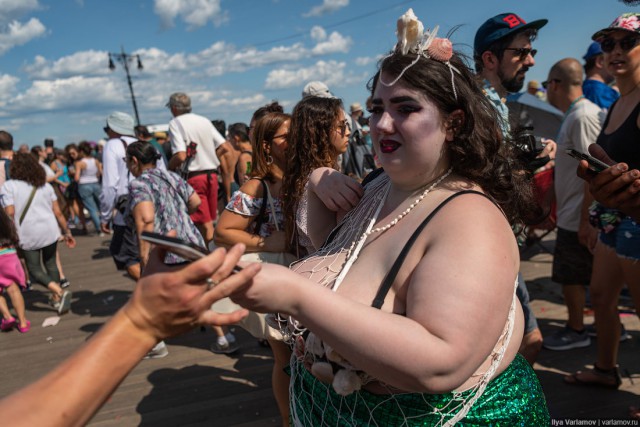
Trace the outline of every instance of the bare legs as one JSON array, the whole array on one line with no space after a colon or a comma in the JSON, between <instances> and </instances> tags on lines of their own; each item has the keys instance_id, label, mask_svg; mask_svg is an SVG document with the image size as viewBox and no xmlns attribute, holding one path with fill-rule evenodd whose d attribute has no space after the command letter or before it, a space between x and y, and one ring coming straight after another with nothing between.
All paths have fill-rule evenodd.
<instances>
[{"instance_id":1,"label":"bare legs","mask_svg":"<svg viewBox=\"0 0 640 427\"><path fill-rule=\"evenodd\" d=\"M290 377L283 371L289 362L291 355L291 349L281 341L267 340L273 352L274 358L274 364L272 374L272 388L282 420L282 426L285 427L289 426L289 389Z\"/></svg>"}]
</instances>

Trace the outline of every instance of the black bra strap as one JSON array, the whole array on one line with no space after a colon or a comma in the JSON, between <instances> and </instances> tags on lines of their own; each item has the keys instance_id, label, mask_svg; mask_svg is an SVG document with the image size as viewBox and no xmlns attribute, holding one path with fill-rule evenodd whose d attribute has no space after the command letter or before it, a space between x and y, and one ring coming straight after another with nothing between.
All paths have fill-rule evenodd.
<instances>
[{"instance_id":1,"label":"black bra strap","mask_svg":"<svg viewBox=\"0 0 640 427\"><path fill-rule=\"evenodd\" d=\"M373 301L372 307L380 309L399 271L403 264L405 259L413 245L423 230L430 221L438 212L442 207L455 198L464 194L477 194L485 197L495 203L490 197L480 192L472 190L465 190L456 193L450 196L437 206L417 228L405 245L391 268L383 280Z\"/></svg>"}]
</instances>

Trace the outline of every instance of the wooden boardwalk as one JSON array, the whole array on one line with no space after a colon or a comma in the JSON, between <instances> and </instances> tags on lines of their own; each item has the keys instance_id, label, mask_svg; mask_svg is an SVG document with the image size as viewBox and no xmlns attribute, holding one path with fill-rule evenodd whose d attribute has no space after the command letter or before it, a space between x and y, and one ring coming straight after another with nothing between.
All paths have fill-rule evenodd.
<instances>
[{"instance_id":1,"label":"wooden boardwalk","mask_svg":"<svg viewBox=\"0 0 640 427\"><path fill-rule=\"evenodd\" d=\"M235 356L216 355L207 350L214 337L212 331L195 330L185 336L167 341L170 355L162 359L142 361L122 384L91 422L91 426L278 426L280 421L270 387L271 357L269 349L262 347L244 331L235 329L241 348ZM61 248L64 270L72 285L73 297L72 311L62 317L58 325L45 328L41 326L44 319L56 314L46 304L46 295L40 286L24 295L33 330L23 335L15 331L0 334L0 357L4 364L0 379L0 398L39 377L80 346L128 299L134 283L115 270L108 252L108 238L78 236L78 246L73 250ZM624 313L622 319L634 339L621 344L620 362L625 376L623 386L617 391L563 385L562 376L594 361L595 343L588 348L561 352L542 351L535 368L544 388L552 416L559 420L581 418L626 419L628 405L640 404L640 323L634 314ZM524 254L523 271L534 299L532 303L543 333L549 333L563 324L566 313L560 297L560 287L550 282L551 256L531 250ZM61 394L50 399L65 399Z\"/></svg>"}]
</instances>

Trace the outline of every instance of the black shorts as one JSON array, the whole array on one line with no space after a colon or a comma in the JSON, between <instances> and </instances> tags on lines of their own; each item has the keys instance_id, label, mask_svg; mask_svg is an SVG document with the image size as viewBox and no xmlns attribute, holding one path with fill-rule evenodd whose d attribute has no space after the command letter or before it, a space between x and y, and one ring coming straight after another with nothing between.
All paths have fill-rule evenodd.
<instances>
[{"instance_id":1,"label":"black shorts","mask_svg":"<svg viewBox=\"0 0 640 427\"><path fill-rule=\"evenodd\" d=\"M125 226L113 225L113 235L109 249L110 252L118 270L123 270L133 265L141 263L140 262L137 236L135 230Z\"/></svg>"},{"instance_id":2,"label":"black shorts","mask_svg":"<svg viewBox=\"0 0 640 427\"><path fill-rule=\"evenodd\" d=\"M553 261L552 276L552 280L557 283L564 285L589 285L591 277L593 256L588 249L579 242L577 232L569 231L558 227Z\"/></svg>"}]
</instances>

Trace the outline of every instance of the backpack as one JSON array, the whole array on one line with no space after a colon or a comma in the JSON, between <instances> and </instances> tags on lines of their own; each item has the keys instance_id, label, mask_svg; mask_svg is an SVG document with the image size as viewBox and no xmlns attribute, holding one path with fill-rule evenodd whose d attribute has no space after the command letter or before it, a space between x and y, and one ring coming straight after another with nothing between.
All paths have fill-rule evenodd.
<instances>
[{"instance_id":1,"label":"backpack","mask_svg":"<svg viewBox=\"0 0 640 427\"><path fill-rule=\"evenodd\" d=\"M361 129L351 116L346 116L351 130L347 151L342 156L342 162L341 166L342 172L357 179L362 180L365 176L376 168L374 158L370 148L367 144Z\"/></svg>"}]
</instances>

